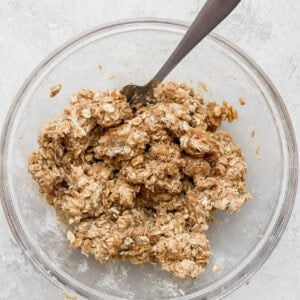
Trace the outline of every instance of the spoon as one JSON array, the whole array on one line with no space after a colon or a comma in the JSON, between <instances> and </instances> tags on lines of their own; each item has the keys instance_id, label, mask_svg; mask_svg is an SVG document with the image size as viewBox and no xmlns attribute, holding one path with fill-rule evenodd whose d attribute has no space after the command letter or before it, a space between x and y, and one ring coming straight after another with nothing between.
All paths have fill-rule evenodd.
<instances>
[{"instance_id":1,"label":"spoon","mask_svg":"<svg viewBox=\"0 0 300 300\"><path fill-rule=\"evenodd\" d=\"M129 103L133 111L136 111L139 107L147 105L147 99L153 95L153 90L173 69L189 52L225 18L229 15L232 10L236 7L240 0L207 0L207 1L178 45L171 55L155 76L144 86L140 86L132 84L126 85L121 89L121 93L126 96Z\"/></svg>"}]
</instances>

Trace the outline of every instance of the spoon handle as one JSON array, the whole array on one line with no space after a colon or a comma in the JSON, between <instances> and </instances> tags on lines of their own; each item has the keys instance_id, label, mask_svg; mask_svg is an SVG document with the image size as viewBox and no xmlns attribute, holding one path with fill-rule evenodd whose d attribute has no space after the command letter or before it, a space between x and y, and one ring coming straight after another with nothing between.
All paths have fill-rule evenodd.
<instances>
[{"instance_id":1,"label":"spoon handle","mask_svg":"<svg viewBox=\"0 0 300 300\"><path fill-rule=\"evenodd\" d=\"M191 50L223 20L237 5L241 0L207 0L207 1L186 33L178 45L169 58L159 71L148 84L149 85L155 86L165 78L173 69Z\"/></svg>"}]
</instances>

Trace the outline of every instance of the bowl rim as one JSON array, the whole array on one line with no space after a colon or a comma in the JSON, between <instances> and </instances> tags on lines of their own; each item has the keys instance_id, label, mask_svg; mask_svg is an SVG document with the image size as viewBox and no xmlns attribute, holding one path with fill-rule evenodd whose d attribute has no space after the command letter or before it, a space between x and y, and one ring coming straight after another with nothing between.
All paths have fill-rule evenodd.
<instances>
[{"instance_id":1,"label":"bowl rim","mask_svg":"<svg viewBox=\"0 0 300 300\"><path fill-rule=\"evenodd\" d=\"M276 222L273 227L270 233L270 237L266 240L261 248L249 262L231 278L220 285L205 293L201 293L201 290L185 296L181 296L176 299L190 299L195 298L199 299L216 298L227 295L238 287L260 268L273 251L283 234L291 215L297 191L298 177L298 153L295 135L292 123L284 103L279 93L272 82L263 70L242 50L234 44L217 34L213 33L210 36L236 53L245 61L257 71L256 75L267 84L268 88L276 101L274 103L282 118L283 130L288 142L287 152L288 172L287 176L289 184L292 188L287 190L284 201ZM34 249L28 249L27 245L19 231L20 227L12 204L6 192L6 180L4 175L6 163L5 159L6 155L5 147L8 138L7 134L12 124L14 115L17 111L23 95L32 81L45 68L49 62L66 49L83 39L96 33L118 27L122 27L137 24L156 24L174 26L178 28L187 29L190 24L176 19L152 18L134 18L113 21L90 29L79 34L64 43L49 54L31 73L27 78L17 93L12 102L5 118L0 141L0 151L1 155L0 168L0 195L3 209L10 228L19 246L36 269L46 277L51 282L60 288L65 289L71 289L83 296L88 297L92 297L93 295L79 287L75 286L69 280L64 278L54 270L47 267ZM99 292L104 297L109 297L112 299L124 299Z\"/></svg>"}]
</instances>

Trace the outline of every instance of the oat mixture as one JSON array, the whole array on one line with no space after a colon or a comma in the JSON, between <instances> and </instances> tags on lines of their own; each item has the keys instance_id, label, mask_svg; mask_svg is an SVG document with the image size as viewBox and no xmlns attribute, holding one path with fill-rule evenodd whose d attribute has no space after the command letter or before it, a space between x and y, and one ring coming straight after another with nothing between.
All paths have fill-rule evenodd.
<instances>
[{"instance_id":1,"label":"oat mixture","mask_svg":"<svg viewBox=\"0 0 300 300\"><path fill-rule=\"evenodd\" d=\"M245 183L246 164L240 147L235 144L229 132L217 129L223 120L231 122L237 117L236 111L225 102L220 106L213 102L204 105L202 96L183 83L170 82L161 84L156 88L151 104L138 110L134 116L125 96L116 90L97 92L82 90L71 97L70 104L60 117L51 120L42 127L38 139L39 149L31 154L29 160L29 171L37 182L48 201L69 224L70 228L67 234L71 247L78 248L86 255L92 254L99 261L127 260L136 264L148 262L161 264L162 268L181 278L197 278L206 266L211 253L205 232L208 228L214 210L238 211L250 197L246 190Z\"/></svg>"}]
</instances>

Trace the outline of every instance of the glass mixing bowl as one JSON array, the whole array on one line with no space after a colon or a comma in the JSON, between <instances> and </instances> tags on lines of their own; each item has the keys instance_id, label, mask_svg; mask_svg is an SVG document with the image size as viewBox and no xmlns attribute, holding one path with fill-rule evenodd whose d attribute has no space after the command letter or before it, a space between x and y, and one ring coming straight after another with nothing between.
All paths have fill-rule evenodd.
<instances>
[{"instance_id":1,"label":"glass mixing bowl","mask_svg":"<svg viewBox=\"0 0 300 300\"><path fill-rule=\"evenodd\" d=\"M209 299L222 296L233 290L259 268L272 251L281 236L290 216L295 196L297 177L297 154L293 129L283 101L270 81L254 62L237 48L217 35L211 35L204 40L181 62L167 79L185 82L197 88L197 82L204 82L210 89L202 94L206 100L227 101L238 108L239 119L231 124L224 124L223 128L228 129L244 151L249 169L247 180L248 187L254 199L247 203L238 214L218 213L208 232L213 255L206 271L197 280L184 280L176 278L156 266L147 264L138 266L127 263L115 263L99 264L92 257L87 258L78 251L69 249L66 237L66 227L58 220L52 207L45 202L36 184L27 171L27 158L31 151L37 149L37 137L40 126L49 119L59 115L68 102L68 97L82 88L101 89L119 88L131 81L139 85L147 82L160 67L187 30L188 26L174 21L157 20L137 20L116 23L92 30L64 45L47 58L31 75L20 90L13 103L4 127L1 144L1 196L6 216L17 241L35 267L51 281L65 288L73 290L90 299L98 298L109 299L131 298L140 299ZM49 88L61 82L63 89L55 98L49 99ZM237 102L241 96L247 100L243 107ZM214 265L222 267L218 273L212 270ZM257 134L251 137L252 130Z\"/></svg>"}]
</instances>

